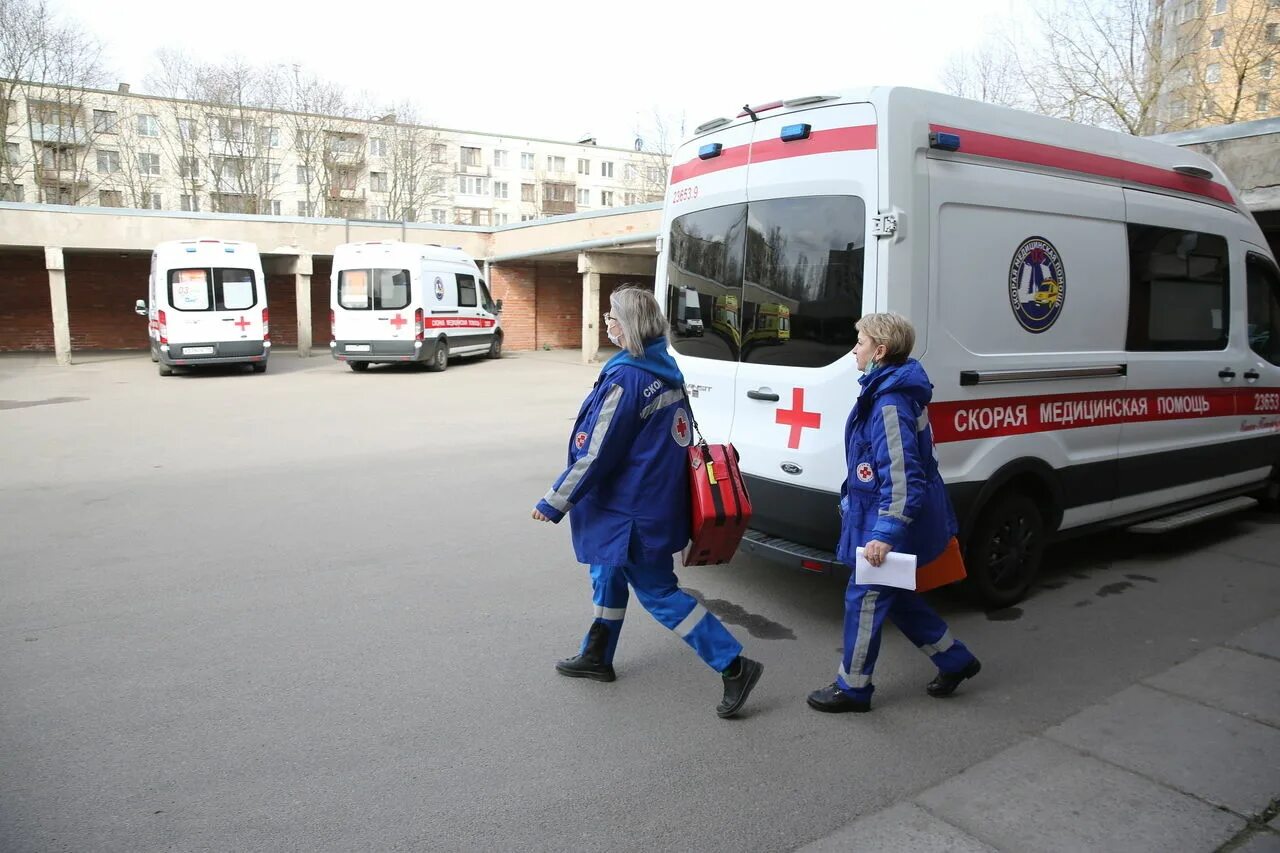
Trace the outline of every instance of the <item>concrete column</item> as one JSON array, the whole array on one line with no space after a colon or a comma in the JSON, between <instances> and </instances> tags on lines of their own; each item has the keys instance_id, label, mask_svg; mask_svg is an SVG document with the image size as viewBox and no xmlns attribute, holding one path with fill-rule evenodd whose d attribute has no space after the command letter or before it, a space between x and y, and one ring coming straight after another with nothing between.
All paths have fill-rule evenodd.
<instances>
[{"instance_id":1,"label":"concrete column","mask_svg":"<svg viewBox=\"0 0 1280 853\"><path fill-rule=\"evenodd\" d=\"M312 331L311 279L313 270L311 254L299 254L295 266L295 274L298 350L299 357L304 358L310 357L313 344Z\"/></svg>"},{"instance_id":2,"label":"concrete column","mask_svg":"<svg viewBox=\"0 0 1280 853\"><path fill-rule=\"evenodd\" d=\"M603 323L600 300L600 276L604 274L644 277L654 275L657 259L653 257L601 252L583 252L578 254L578 270L583 276L583 363L589 363L595 360L599 350L599 334L597 324Z\"/></svg>"},{"instance_id":3,"label":"concrete column","mask_svg":"<svg viewBox=\"0 0 1280 853\"><path fill-rule=\"evenodd\" d=\"M582 361L587 364L594 362L599 352L599 323L603 322L601 317L600 298L601 283L599 274L594 272L583 272L583 290Z\"/></svg>"},{"instance_id":4,"label":"concrete column","mask_svg":"<svg viewBox=\"0 0 1280 853\"><path fill-rule=\"evenodd\" d=\"M68 306L63 251L61 247L45 247L46 267L48 271L56 361L59 366L68 366L72 364Z\"/></svg>"}]
</instances>

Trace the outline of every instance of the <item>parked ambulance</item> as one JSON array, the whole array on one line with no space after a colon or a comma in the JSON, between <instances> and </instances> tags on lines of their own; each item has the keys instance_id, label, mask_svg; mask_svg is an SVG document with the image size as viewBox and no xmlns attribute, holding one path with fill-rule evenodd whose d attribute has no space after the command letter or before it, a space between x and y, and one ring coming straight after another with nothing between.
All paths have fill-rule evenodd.
<instances>
[{"instance_id":1,"label":"parked ambulance","mask_svg":"<svg viewBox=\"0 0 1280 853\"><path fill-rule=\"evenodd\" d=\"M876 88L767 104L705 124L673 156L656 287L670 317L690 287L718 308L703 338L672 338L700 424L710 438L737 445L756 511L744 547L817 572L831 569L839 527L837 496L846 473L842 431L858 390L854 322L866 312L896 311L917 327L916 351L936 387L927 416L957 514L972 584L990 605L1007 605L1025 596L1051 539L1106 526L1158 532L1253 505L1252 495L1276 486L1280 444L1280 274L1259 228L1217 165L1196 153L1138 138L916 89Z\"/></svg>"},{"instance_id":2,"label":"parked ambulance","mask_svg":"<svg viewBox=\"0 0 1280 853\"><path fill-rule=\"evenodd\" d=\"M494 301L476 263L460 249L389 241L374 241L340 245L335 249L331 281L331 354L357 372L377 363L422 362L431 370L444 371L451 357L473 355L501 356L503 336L499 321L501 301Z\"/></svg>"},{"instance_id":3,"label":"parked ambulance","mask_svg":"<svg viewBox=\"0 0 1280 853\"><path fill-rule=\"evenodd\" d=\"M151 355L163 377L171 375L175 366L189 367L214 364L249 363L258 374L266 371L271 346L265 281L257 247L251 243L206 239L161 242L153 252L147 299L136 301L135 313L148 317Z\"/></svg>"}]
</instances>

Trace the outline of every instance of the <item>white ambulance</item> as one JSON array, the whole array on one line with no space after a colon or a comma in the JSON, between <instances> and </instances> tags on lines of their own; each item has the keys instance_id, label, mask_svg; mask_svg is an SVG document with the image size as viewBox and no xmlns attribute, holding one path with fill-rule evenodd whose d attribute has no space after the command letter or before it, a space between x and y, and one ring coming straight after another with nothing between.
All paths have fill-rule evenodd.
<instances>
[{"instance_id":1,"label":"white ambulance","mask_svg":"<svg viewBox=\"0 0 1280 853\"><path fill-rule=\"evenodd\" d=\"M502 356L503 332L498 321L502 302L493 300L480 271L472 259L458 248L387 241L373 241L340 245L334 251L331 284L331 353L336 360L345 362L353 371L363 371L373 363L422 362L431 370L444 371L451 357L473 355Z\"/></svg>"},{"instance_id":2,"label":"white ambulance","mask_svg":"<svg viewBox=\"0 0 1280 853\"><path fill-rule=\"evenodd\" d=\"M705 336L671 338L701 425L712 439L736 444L756 509L745 547L814 571L830 571L839 528L837 496L846 473L842 431L858 390L854 323L864 312L897 311L912 320L918 334L915 352L936 387L929 413L942 471L958 514L973 588L992 606L1017 602L1032 584L1047 541L1106 525L1157 532L1252 505L1249 495L1275 487L1280 438L1280 275L1263 235L1220 170L1203 156L1155 142L966 100L906 88L875 88L766 104L704 125L674 154L655 289L671 317L688 289L698 292L708 324Z\"/></svg>"},{"instance_id":3,"label":"white ambulance","mask_svg":"<svg viewBox=\"0 0 1280 853\"><path fill-rule=\"evenodd\" d=\"M271 345L265 281L257 247L252 243L207 239L161 242L153 252L147 299L136 301L135 312L148 318L151 356L163 377L171 375L175 366L189 367L214 364L248 363L256 373L266 372Z\"/></svg>"}]
</instances>

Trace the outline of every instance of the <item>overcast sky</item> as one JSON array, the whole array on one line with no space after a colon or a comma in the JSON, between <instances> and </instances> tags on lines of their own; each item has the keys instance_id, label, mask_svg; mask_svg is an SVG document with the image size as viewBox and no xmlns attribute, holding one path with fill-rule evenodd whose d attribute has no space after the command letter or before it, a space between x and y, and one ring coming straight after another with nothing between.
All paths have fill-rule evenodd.
<instances>
[{"instance_id":1,"label":"overcast sky","mask_svg":"<svg viewBox=\"0 0 1280 853\"><path fill-rule=\"evenodd\" d=\"M689 128L718 115L736 115L740 106L864 85L893 83L940 89L939 73L950 54L974 46L1013 12L1013 0L891 0L887 2L794 0L752 8L747 3L694 0L651 0L621 4L559 0L518 4L501 0L398 3L282 3L269 0L220 0L196 15L192 5L156 0L54 0L55 7L105 42L107 68L141 92L159 46L177 47L205 62L236 55L254 62L300 64L356 92L367 91L369 116L406 97L417 103L423 119L438 126L572 141L593 134L602 145L631 146L637 128L651 129L655 109L673 117L685 113Z\"/></svg>"}]
</instances>

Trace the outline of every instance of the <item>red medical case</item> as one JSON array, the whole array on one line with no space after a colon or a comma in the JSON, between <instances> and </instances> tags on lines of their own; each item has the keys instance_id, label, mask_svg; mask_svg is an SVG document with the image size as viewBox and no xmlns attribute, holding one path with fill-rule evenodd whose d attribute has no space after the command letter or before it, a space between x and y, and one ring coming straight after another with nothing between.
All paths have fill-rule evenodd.
<instances>
[{"instance_id":1,"label":"red medical case","mask_svg":"<svg viewBox=\"0 0 1280 853\"><path fill-rule=\"evenodd\" d=\"M752 512L750 499L738 465L738 454L733 445L696 443L689 447L692 523L692 541L683 554L683 566L727 563L733 556L750 521Z\"/></svg>"}]
</instances>

